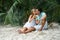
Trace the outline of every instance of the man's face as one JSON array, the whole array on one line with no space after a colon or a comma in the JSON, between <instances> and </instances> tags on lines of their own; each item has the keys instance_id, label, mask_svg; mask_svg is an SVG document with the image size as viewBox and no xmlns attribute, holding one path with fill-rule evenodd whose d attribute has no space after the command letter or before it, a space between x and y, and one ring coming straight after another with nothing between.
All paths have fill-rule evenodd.
<instances>
[{"instance_id":1,"label":"man's face","mask_svg":"<svg viewBox=\"0 0 60 40\"><path fill-rule=\"evenodd\" d=\"M37 8L36 10L36 14L39 15L40 13L40 12Z\"/></svg>"}]
</instances>

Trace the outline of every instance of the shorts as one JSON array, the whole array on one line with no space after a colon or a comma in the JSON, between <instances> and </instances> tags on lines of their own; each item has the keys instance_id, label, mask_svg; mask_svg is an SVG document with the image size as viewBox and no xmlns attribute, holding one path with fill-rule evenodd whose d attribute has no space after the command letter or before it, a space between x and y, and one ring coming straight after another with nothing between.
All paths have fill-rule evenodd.
<instances>
[{"instance_id":1,"label":"shorts","mask_svg":"<svg viewBox=\"0 0 60 40\"><path fill-rule=\"evenodd\" d=\"M37 30L39 30L40 29L42 25L38 25L40 24L36 25L33 27Z\"/></svg>"}]
</instances>

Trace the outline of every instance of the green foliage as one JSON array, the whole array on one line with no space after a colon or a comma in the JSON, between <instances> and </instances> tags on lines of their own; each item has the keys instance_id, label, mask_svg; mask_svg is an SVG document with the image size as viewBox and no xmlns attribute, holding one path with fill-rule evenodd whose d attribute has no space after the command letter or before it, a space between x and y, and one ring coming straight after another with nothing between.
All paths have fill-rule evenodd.
<instances>
[{"instance_id":1,"label":"green foliage","mask_svg":"<svg viewBox=\"0 0 60 40\"><path fill-rule=\"evenodd\" d=\"M52 19L54 21L60 22L60 5L59 5L53 10Z\"/></svg>"},{"instance_id":2,"label":"green foliage","mask_svg":"<svg viewBox=\"0 0 60 40\"><path fill-rule=\"evenodd\" d=\"M4 22L5 14L6 13L0 13L0 23Z\"/></svg>"},{"instance_id":3,"label":"green foliage","mask_svg":"<svg viewBox=\"0 0 60 40\"><path fill-rule=\"evenodd\" d=\"M4 22L4 24L14 24L14 25L23 25L27 21L30 14L30 11L33 7L36 7L36 8L42 8L44 12L45 10L46 14L47 14L47 20L48 20L48 22L56 21L55 22L60 22L60 5L59 5L59 1L56 0L13 0L13 1L11 1L11 3L9 2L9 0L8 0L7 4L6 4L7 6L4 7L5 8L5 7L8 8L8 9L6 9L8 11L3 14L1 14L2 17L1 18L3 18L2 20L5 19L3 22ZM11 5L8 5L8 4L11 4ZM4 12L4 9L3 12ZM2 16L5 15L5 16ZM8 7L8 6L10 6ZM4 4L5 5L5 4ZM9 10L8 10L9 9Z\"/></svg>"},{"instance_id":4,"label":"green foliage","mask_svg":"<svg viewBox=\"0 0 60 40\"><path fill-rule=\"evenodd\" d=\"M13 19L15 20L16 19L17 21L17 18L14 13L13 10L13 9L17 3L17 0L11 7L9 11L7 13L4 24L9 24L9 23L13 24ZM13 17L14 17L15 18L13 18Z\"/></svg>"}]
</instances>

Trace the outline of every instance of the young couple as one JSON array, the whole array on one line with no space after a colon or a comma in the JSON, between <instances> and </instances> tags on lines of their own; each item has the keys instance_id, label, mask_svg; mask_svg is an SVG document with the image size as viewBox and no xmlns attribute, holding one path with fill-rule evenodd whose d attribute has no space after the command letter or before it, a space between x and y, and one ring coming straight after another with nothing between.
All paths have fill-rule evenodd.
<instances>
[{"instance_id":1,"label":"young couple","mask_svg":"<svg viewBox=\"0 0 60 40\"><path fill-rule=\"evenodd\" d=\"M47 29L47 22L46 17L47 17L45 13L45 12L42 11L42 9L38 9L34 8L31 10L31 14L28 19L28 20L23 27L23 28L18 30L19 33L28 33L36 30L37 31L41 31L45 29Z\"/></svg>"}]
</instances>

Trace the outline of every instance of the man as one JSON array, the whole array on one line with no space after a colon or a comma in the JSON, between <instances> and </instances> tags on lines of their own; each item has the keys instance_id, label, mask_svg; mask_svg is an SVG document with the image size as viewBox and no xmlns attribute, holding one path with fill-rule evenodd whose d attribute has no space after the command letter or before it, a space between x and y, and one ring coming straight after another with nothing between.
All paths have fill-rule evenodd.
<instances>
[{"instance_id":1,"label":"man","mask_svg":"<svg viewBox=\"0 0 60 40\"><path fill-rule=\"evenodd\" d=\"M38 24L34 26L35 29L39 31L42 31L43 29L47 29L47 19L46 21L47 16L46 16L45 12L42 11L42 9L36 9L36 14L39 15L39 20L35 22Z\"/></svg>"}]
</instances>

